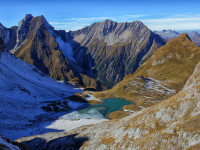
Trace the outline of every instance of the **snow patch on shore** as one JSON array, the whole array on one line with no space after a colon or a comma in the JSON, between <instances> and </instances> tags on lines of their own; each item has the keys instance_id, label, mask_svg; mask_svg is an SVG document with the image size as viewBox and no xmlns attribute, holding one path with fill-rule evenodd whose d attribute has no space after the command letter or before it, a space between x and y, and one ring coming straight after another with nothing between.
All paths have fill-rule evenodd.
<instances>
[{"instance_id":1,"label":"snow patch on shore","mask_svg":"<svg viewBox=\"0 0 200 150\"><path fill-rule=\"evenodd\" d=\"M99 101L101 102L102 100L96 98L92 95L87 93L88 97L84 98L88 101L92 100Z\"/></svg>"},{"instance_id":2,"label":"snow patch on shore","mask_svg":"<svg viewBox=\"0 0 200 150\"><path fill-rule=\"evenodd\" d=\"M105 121L109 120L107 119L85 119L73 120L59 119L55 121L55 122L45 128L52 129L60 130L69 131L75 128L87 125L94 124Z\"/></svg>"}]
</instances>

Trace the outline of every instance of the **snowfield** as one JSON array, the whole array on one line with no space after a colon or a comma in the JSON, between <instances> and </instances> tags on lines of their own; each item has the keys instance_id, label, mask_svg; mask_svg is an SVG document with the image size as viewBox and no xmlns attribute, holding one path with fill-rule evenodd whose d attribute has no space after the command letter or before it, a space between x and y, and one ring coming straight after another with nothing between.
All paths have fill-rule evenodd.
<instances>
[{"instance_id":1,"label":"snowfield","mask_svg":"<svg viewBox=\"0 0 200 150\"><path fill-rule=\"evenodd\" d=\"M76 62L76 61L73 56L73 51L70 43L68 42L64 42L59 35L57 38L56 36L56 40L59 45L59 46L63 53L66 58L74 62Z\"/></svg>"},{"instance_id":2,"label":"snowfield","mask_svg":"<svg viewBox=\"0 0 200 150\"><path fill-rule=\"evenodd\" d=\"M109 120L107 119L85 119L71 120L59 119L57 120L50 125L45 128L52 129L60 130L69 131L78 127L80 127L86 125L95 124L101 122Z\"/></svg>"},{"instance_id":3,"label":"snowfield","mask_svg":"<svg viewBox=\"0 0 200 150\"><path fill-rule=\"evenodd\" d=\"M0 133L4 136L13 140L21 137L44 133L58 130L53 130L45 127L51 127L52 122L67 113L71 112L80 108L86 105L86 104L69 100L65 98L74 94L82 91L81 89L75 88L70 83L59 82L54 80L48 76L41 72L36 68L8 53L3 53L0 61ZM76 122L68 120L68 126L64 127L67 121L62 122L65 124L60 123L58 125L56 121L56 127L53 127L53 129L62 129L75 127L77 126L99 122L99 120L92 120L84 122L84 120L80 120ZM52 105L48 107L57 109L68 106L66 111L57 111L59 112L51 111L47 112L41 108L48 105ZM59 105L64 104L65 102L65 106L59 106Z\"/></svg>"}]
</instances>

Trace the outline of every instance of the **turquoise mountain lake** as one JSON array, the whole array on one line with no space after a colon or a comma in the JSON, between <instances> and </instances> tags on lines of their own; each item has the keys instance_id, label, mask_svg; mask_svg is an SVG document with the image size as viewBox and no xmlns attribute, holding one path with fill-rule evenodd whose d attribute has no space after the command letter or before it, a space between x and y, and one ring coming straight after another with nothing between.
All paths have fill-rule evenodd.
<instances>
[{"instance_id":1,"label":"turquoise mountain lake","mask_svg":"<svg viewBox=\"0 0 200 150\"><path fill-rule=\"evenodd\" d=\"M71 120L76 119L93 119L104 118L108 118L108 114L110 114L110 113L121 109L124 105L135 104L135 103L127 101L127 100L120 98L107 98L109 99L104 99L104 102L100 104L94 105L90 105L86 108L78 111L75 111L69 114L65 114L67 115L63 116L63 119Z\"/></svg>"}]
</instances>

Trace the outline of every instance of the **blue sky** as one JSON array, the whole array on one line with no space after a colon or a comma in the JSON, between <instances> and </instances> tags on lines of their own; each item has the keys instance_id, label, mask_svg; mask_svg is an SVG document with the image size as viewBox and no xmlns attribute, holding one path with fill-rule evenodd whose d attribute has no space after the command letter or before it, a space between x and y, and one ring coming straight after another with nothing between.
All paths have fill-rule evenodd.
<instances>
[{"instance_id":1,"label":"blue sky","mask_svg":"<svg viewBox=\"0 0 200 150\"><path fill-rule=\"evenodd\" d=\"M164 1L160 0L6 0L1 2L0 17L0 21L4 26L9 27L16 25L25 15L30 13L35 16L44 15L45 17L50 23L53 26L57 29L70 30L76 30L96 22L102 21L106 19L110 19L119 22L129 22L133 21L140 20L152 30L172 29L173 30L200 30L200 2L197 0L168 0Z\"/></svg>"}]
</instances>

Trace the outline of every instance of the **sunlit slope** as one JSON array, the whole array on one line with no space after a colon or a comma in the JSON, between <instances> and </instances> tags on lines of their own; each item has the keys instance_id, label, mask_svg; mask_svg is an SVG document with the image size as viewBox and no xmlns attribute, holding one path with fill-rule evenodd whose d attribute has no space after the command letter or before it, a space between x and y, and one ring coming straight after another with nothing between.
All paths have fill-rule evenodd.
<instances>
[{"instance_id":1,"label":"sunlit slope","mask_svg":"<svg viewBox=\"0 0 200 150\"><path fill-rule=\"evenodd\" d=\"M196 65L200 59L200 48L191 41L186 34L181 34L180 36L172 40L164 46L159 49L140 67L137 70L133 75L127 75L124 80L119 83L111 89L111 90L99 93L94 93L95 96L100 98L107 97L123 97L133 101L136 101L138 105L145 106L145 107L154 104L171 96L181 90L188 79L192 73Z\"/></svg>"},{"instance_id":2,"label":"sunlit slope","mask_svg":"<svg viewBox=\"0 0 200 150\"><path fill-rule=\"evenodd\" d=\"M41 136L37 136L25 138L18 140L20 142L27 141L27 145L34 147L34 138L38 138L45 139L47 143L46 144L40 143L36 143L43 148L55 144L54 141L57 141L57 146L63 146L69 143L70 139L63 143L61 139L70 135L75 135L74 139L83 139L81 149L134 149L138 150L155 149L171 150L172 149L200 149L200 122L200 79L199 75L200 71L200 64L198 64L195 69L193 74L186 83L182 90L172 97L162 102L136 113L122 119L118 120L109 121L93 125L83 127L75 129L69 133L70 132L54 133L49 133ZM33 140L30 143L29 140Z\"/></svg>"}]
</instances>

